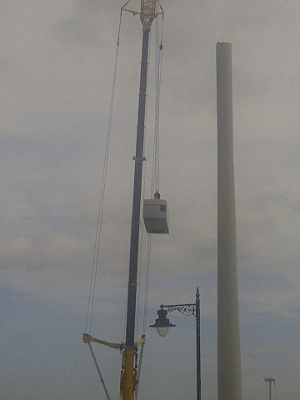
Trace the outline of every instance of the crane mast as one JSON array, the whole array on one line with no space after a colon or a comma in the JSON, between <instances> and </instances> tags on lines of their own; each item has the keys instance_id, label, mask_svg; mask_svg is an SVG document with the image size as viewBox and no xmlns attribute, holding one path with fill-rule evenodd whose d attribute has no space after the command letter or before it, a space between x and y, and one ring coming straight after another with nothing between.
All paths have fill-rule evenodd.
<instances>
[{"instance_id":1,"label":"crane mast","mask_svg":"<svg viewBox=\"0 0 300 400\"><path fill-rule=\"evenodd\" d=\"M138 107L138 119L137 126L136 147L134 177L131 229L130 255L127 306L126 341L124 348L120 387L121 396L123 400L132 400L135 392L137 376L136 366L137 364L137 346L134 341L136 305L138 260L139 238L140 215L142 180L144 153L144 141L145 119L148 60L149 37L151 25L157 15L156 10L157 0L141 0L141 8L140 17L143 27L142 52L142 56L140 76L140 83Z\"/></svg>"}]
</instances>

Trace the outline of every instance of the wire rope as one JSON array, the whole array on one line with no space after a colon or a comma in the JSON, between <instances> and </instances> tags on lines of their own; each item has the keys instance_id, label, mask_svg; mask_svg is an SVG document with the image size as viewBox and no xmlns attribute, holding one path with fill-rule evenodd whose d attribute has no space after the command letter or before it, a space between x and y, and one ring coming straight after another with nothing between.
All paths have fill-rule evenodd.
<instances>
[{"instance_id":1,"label":"wire rope","mask_svg":"<svg viewBox=\"0 0 300 400\"><path fill-rule=\"evenodd\" d=\"M115 59L110 106L108 124L106 136L106 140L105 153L102 172L100 195L98 210L96 230L96 236L94 246L92 267L90 285L89 293L85 328L85 332L91 333L93 319L94 309L95 293L96 289L97 275L99 264L100 243L102 228L104 205L104 201L106 181L108 164L110 141L113 113L114 98L117 72L119 49L121 26L123 9L121 9L118 33L116 54Z\"/></svg>"},{"instance_id":2,"label":"wire rope","mask_svg":"<svg viewBox=\"0 0 300 400\"><path fill-rule=\"evenodd\" d=\"M160 100L160 91L161 79L163 47L162 41L163 31L163 15L162 17L161 31L160 33L159 18L156 18L156 41L155 54L156 58L155 85L155 129L154 136L153 159L153 178L152 189L154 193L159 191L159 122Z\"/></svg>"},{"instance_id":3,"label":"wire rope","mask_svg":"<svg viewBox=\"0 0 300 400\"><path fill-rule=\"evenodd\" d=\"M279 400L279 396L276 383L275 384L275 379L274 382L274 386L276 394L277 399Z\"/></svg>"},{"instance_id":4,"label":"wire rope","mask_svg":"<svg viewBox=\"0 0 300 400\"><path fill-rule=\"evenodd\" d=\"M161 70L161 66L162 58L160 55L162 48L162 35L163 34L159 35L159 18L156 18L155 46L156 52L156 69L155 73L156 77L155 94L155 126L153 156L152 188L153 191L159 190L159 124L159 104L160 92ZM151 235L148 235L147 255L146 266L146 278L144 298L143 320L142 333L144 336L146 332L147 307L148 303L149 279L150 267L151 245Z\"/></svg>"},{"instance_id":5,"label":"wire rope","mask_svg":"<svg viewBox=\"0 0 300 400\"><path fill-rule=\"evenodd\" d=\"M108 400L110 400L110 398L106 385L104 381L103 376L101 372L96 358L94 352L90 343L88 343L90 351L96 367L100 380L106 395L107 399Z\"/></svg>"}]
</instances>

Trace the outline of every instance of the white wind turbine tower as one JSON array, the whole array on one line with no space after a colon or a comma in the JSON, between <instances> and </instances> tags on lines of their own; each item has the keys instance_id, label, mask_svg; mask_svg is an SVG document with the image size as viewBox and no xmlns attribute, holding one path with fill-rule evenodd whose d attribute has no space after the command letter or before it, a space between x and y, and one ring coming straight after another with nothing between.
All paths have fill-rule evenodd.
<instances>
[{"instance_id":1,"label":"white wind turbine tower","mask_svg":"<svg viewBox=\"0 0 300 400\"><path fill-rule=\"evenodd\" d=\"M269 386L269 400L272 400L272 382L274 385L276 391L276 384L275 382L276 378L268 377L263 380L266 382L268 382Z\"/></svg>"}]
</instances>

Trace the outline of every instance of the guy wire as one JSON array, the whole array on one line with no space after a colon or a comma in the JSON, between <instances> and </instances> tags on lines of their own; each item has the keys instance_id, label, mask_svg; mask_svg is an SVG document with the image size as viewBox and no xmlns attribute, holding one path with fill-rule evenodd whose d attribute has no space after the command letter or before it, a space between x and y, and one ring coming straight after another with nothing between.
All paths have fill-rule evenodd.
<instances>
[{"instance_id":1,"label":"guy wire","mask_svg":"<svg viewBox=\"0 0 300 400\"><path fill-rule=\"evenodd\" d=\"M120 36L122 17L122 9L121 9L119 25L118 32L117 45L113 78L112 86L112 90L109 114L108 124L106 138L106 143L105 154L102 172L101 186L97 220L96 235L94 247L92 267L88 302L86 319L85 332L90 334L91 332L93 317L94 307L95 291L96 287L97 275L99 264L99 260L100 240L101 236L103 215L104 207L104 201L105 189L107 173L109 150L111 130L113 114L113 109L115 89L116 82L118 61Z\"/></svg>"}]
</instances>

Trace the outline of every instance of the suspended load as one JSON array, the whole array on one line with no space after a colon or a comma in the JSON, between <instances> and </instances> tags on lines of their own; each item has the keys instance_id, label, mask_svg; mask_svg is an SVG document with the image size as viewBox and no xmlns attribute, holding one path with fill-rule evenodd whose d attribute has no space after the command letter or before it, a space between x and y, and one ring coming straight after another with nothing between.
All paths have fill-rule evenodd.
<instances>
[{"instance_id":1,"label":"suspended load","mask_svg":"<svg viewBox=\"0 0 300 400\"><path fill-rule=\"evenodd\" d=\"M167 201L160 199L159 193L155 193L154 199L145 199L143 203L143 216L146 229L148 233L165 234L169 233L168 223L167 208Z\"/></svg>"}]
</instances>

